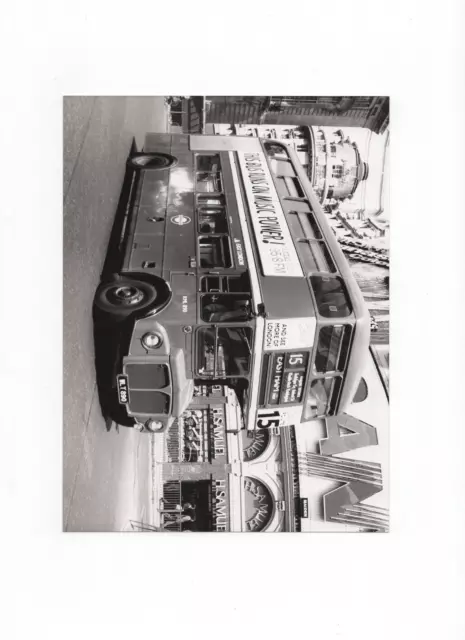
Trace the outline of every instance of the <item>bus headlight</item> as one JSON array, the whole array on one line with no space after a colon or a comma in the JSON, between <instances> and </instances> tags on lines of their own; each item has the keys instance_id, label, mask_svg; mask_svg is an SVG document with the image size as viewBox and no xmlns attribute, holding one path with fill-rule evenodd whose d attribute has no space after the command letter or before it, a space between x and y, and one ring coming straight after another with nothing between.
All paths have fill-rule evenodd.
<instances>
[{"instance_id":1,"label":"bus headlight","mask_svg":"<svg viewBox=\"0 0 465 640\"><path fill-rule=\"evenodd\" d=\"M156 349L160 347L163 341L161 336L157 333L153 332L148 332L143 336L141 340L144 347L148 349Z\"/></svg>"},{"instance_id":2,"label":"bus headlight","mask_svg":"<svg viewBox=\"0 0 465 640\"><path fill-rule=\"evenodd\" d=\"M146 421L145 426L150 433L155 433L161 431L163 428L163 424L160 420L150 419Z\"/></svg>"}]
</instances>

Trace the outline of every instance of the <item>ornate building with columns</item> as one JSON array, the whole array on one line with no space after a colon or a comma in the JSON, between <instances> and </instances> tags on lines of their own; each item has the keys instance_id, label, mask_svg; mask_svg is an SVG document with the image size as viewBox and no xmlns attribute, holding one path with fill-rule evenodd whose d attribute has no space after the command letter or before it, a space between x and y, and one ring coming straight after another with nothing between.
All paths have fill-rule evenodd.
<instances>
[{"instance_id":1,"label":"ornate building with columns","mask_svg":"<svg viewBox=\"0 0 465 640\"><path fill-rule=\"evenodd\" d=\"M369 169L368 164L362 160L357 144L349 139L342 130L331 127L323 127L288 125L259 125L211 124L206 126L206 132L221 135L256 136L256 137L278 139L293 147L307 172L312 185L322 204L326 204L351 199L360 182L368 179Z\"/></svg>"}]
</instances>

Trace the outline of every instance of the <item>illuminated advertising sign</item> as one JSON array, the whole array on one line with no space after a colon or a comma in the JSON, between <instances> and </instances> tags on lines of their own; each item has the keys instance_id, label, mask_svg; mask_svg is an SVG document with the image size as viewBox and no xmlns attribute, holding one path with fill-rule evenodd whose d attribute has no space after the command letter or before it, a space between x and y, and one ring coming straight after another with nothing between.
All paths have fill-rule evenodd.
<instances>
[{"instance_id":1,"label":"illuminated advertising sign","mask_svg":"<svg viewBox=\"0 0 465 640\"><path fill-rule=\"evenodd\" d=\"M273 180L265 156L264 152L238 152L238 156L253 227L261 263L264 275L287 277L303 277L303 272L297 254Z\"/></svg>"}]
</instances>

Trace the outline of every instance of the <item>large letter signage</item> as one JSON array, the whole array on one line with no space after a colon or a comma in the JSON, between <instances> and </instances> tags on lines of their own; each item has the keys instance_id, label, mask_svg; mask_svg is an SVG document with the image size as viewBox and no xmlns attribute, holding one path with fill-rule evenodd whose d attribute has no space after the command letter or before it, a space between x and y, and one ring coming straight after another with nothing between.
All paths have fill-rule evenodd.
<instances>
[{"instance_id":1,"label":"large letter signage","mask_svg":"<svg viewBox=\"0 0 465 640\"><path fill-rule=\"evenodd\" d=\"M376 428L356 418L345 414L326 419L327 438L320 440L320 452L324 455L333 455L353 450L359 448L378 444L378 440ZM346 434L341 434L340 428L350 431L352 433Z\"/></svg>"}]
</instances>

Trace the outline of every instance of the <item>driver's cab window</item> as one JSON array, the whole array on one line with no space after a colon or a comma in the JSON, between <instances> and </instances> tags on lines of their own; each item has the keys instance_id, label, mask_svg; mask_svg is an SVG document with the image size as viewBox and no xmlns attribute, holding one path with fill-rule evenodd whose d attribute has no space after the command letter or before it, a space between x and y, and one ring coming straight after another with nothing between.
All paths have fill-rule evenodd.
<instances>
[{"instance_id":1,"label":"driver's cab window","mask_svg":"<svg viewBox=\"0 0 465 640\"><path fill-rule=\"evenodd\" d=\"M234 328L230 327L199 328L197 335L197 371L200 376L214 379L227 377L246 376L249 372L252 353L252 330L248 327Z\"/></svg>"},{"instance_id":2,"label":"driver's cab window","mask_svg":"<svg viewBox=\"0 0 465 640\"><path fill-rule=\"evenodd\" d=\"M203 321L211 323L238 322L243 322L251 319L250 296L243 294L238 294L220 293L218 294L210 294L202 296L201 307L201 316Z\"/></svg>"}]
</instances>

